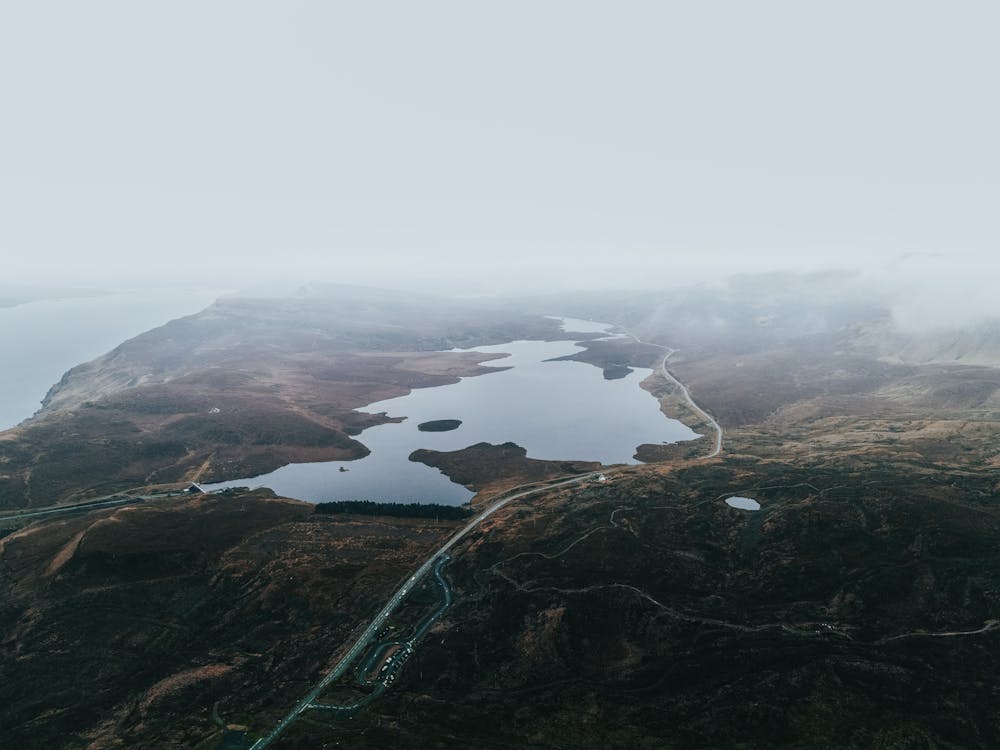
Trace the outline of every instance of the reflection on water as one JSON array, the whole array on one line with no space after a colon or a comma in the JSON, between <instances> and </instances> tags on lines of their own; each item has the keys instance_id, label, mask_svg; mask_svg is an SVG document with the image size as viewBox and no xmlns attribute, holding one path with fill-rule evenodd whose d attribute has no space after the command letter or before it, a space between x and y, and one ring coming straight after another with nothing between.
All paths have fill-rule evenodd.
<instances>
[{"instance_id":1,"label":"reflection on water","mask_svg":"<svg viewBox=\"0 0 1000 750\"><path fill-rule=\"evenodd\" d=\"M404 422L380 425L365 430L359 438L371 451L370 456L354 461L287 465L267 475L208 486L268 486L280 494L317 502L344 499L461 504L474 494L433 468L407 460L418 447L449 452L480 442L513 442L525 448L530 458L554 460L586 460L606 463L637 463L633 457L636 447L644 443L670 443L700 437L680 422L664 417L655 398L638 386L652 371L641 368L618 380L605 380L601 369L584 363L548 360L577 352L581 348L571 341L519 341L464 350L509 355L486 364L495 368L511 368L464 379L455 384L414 390L408 395L367 405L362 411L406 418ZM418 424L439 419L458 419L463 423L455 430L438 433L418 431ZM588 332L605 332L609 326L603 325Z\"/></svg>"}]
</instances>

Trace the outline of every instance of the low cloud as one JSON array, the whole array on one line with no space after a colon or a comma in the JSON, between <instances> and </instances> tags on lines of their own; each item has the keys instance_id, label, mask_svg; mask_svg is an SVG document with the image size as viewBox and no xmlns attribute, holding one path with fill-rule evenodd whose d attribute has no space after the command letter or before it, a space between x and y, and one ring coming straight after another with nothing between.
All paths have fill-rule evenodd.
<instances>
[{"instance_id":1,"label":"low cloud","mask_svg":"<svg viewBox=\"0 0 1000 750\"><path fill-rule=\"evenodd\" d=\"M884 267L867 271L866 277L889 295L894 322L903 332L916 334L968 329L1000 317L1000 294L997 290L997 280L1000 276L1000 260L956 254L941 254L922 253L903 256Z\"/></svg>"}]
</instances>

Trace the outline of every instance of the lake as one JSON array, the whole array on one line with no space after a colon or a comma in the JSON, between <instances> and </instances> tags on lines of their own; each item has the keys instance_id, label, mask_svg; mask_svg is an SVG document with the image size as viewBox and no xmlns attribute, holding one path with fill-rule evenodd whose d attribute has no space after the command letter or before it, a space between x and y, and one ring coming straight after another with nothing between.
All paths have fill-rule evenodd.
<instances>
[{"instance_id":1,"label":"lake","mask_svg":"<svg viewBox=\"0 0 1000 750\"><path fill-rule=\"evenodd\" d=\"M465 503L474 493L450 480L437 469L409 461L408 456L418 448L450 452L481 442L500 443L513 442L525 448L530 459L597 461L606 464L638 463L633 456L638 445L646 443L661 444L697 439L701 436L680 422L663 416L656 398L638 386L652 370L638 367L622 379L606 380L600 368L581 362L549 360L578 352L583 348L569 338L561 341L519 341L464 350L508 355L485 363L498 371L462 379L454 384L413 390L411 394L366 405L361 411L405 418L404 422L384 424L367 429L357 438L371 450L371 455L354 461L290 464L268 474L205 486L210 489L234 486L269 487L281 495L316 502L352 499L399 502ZM609 332L610 325L560 318L567 333ZM416 427L422 422L453 419L462 421L458 428L447 432L423 432Z\"/></svg>"},{"instance_id":2,"label":"lake","mask_svg":"<svg viewBox=\"0 0 1000 750\"><path fill-rule=\"evenodd\" d=\"M9 428L29 417L39 408L46 393L72 367L100 356L126 340L178 317L195 313L205 308L219 296L220 290L162 289L119 291L93 296L41 300L0 308L0 349L3 353L4 364L0 371L0 430Z\"/></svg>"}]
</instances>

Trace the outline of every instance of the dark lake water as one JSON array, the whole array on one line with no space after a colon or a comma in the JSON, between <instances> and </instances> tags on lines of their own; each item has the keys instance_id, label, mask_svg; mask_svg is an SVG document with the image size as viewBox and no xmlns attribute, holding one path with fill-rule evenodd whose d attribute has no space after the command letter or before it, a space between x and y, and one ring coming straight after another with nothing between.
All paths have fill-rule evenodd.
<instances>
[{"instance_id":1,"label":"dark lake water","mask_svg":"<svg viewBox=\"0 0 1000 750\"><path fill-rule=\"evenodd\" d=\"M590 460L607 464L637 463L633 456L637 446L644 443L670 443L695 439L700 436L678 421L663 416L656 398L638 386L652 371L638 368L622 379L605 380L601 369L585 363L546 361L579 351L580 347L569 339L555 342L519 341L464 350L509 355L489 362L487 366L512 368L460 380L455 384L415 390L405 396L370 404L359 411L406 418L404 422L381 425L365 430L358 439L371 450L371 455L355 461L291 464L265 475L206 486L211 489L229 486L268 486L281 495L317 502L348 499L462 504L474 494L435 469L407 459L416 448L451 451L480 442L513 442L525 448L530 458L556 460ZM417 430L418 423L452 418L463 422L456 430L435 433ZM609 325L561 318L569 332L604 332Z\"/></svg>"}]
</instances>

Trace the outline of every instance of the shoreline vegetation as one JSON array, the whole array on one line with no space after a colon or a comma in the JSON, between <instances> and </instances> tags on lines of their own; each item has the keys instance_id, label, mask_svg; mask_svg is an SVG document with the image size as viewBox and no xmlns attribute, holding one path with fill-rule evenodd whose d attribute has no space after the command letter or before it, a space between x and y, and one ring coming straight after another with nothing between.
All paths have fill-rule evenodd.
<instances>
[{"instance_id":1,"label":"shoreline vegetation","mask_svg":"<svg viewBox=\"0 0 1000 750\"><path fill-rule=\"evenodd\" d=\"M316 503L314 513L327 515L344 514L442 519L449 520L461 520L469 517L473 510L467 505L456 506L436 504L379 502L366 500L345 500L332 502Z\"/></svg>"}]
</instances>

